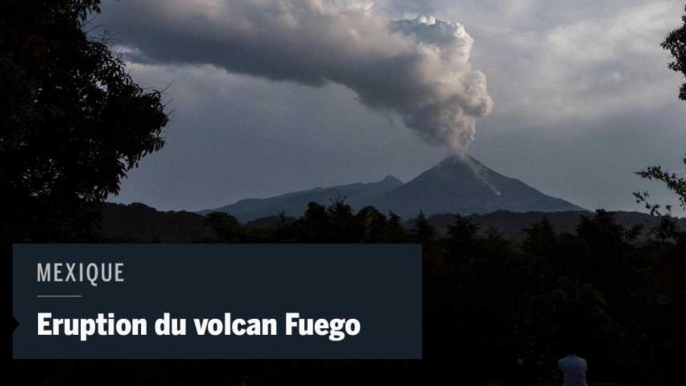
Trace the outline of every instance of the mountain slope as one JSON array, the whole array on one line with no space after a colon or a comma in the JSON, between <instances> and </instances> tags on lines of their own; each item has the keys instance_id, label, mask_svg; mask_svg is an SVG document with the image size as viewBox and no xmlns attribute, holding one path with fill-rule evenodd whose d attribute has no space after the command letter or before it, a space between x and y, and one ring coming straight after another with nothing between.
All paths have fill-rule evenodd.
<instances>
[{"instance_id":1,"label":"mountain slope","mask_svg":"<svg viewBox=\"0 0 686 386\"><path fill-rule=\"evenodd\" d=\"M546 195L518 180L504 176L490 169L468 155L448 158L435 167L427 171L405 184L374 199L370 204L386 211L391 210L406 218L416 216L420 210L429 215L443 213L457 213L462 214L487 213L502 210L514 212L525 212L536 211L541 212L582 211L586 210L564 200Z\"/></svg>"},{"instance_id":2,"label":"mountain slope","mask_svg":"<svg viewBox=\"0 0 686 386\"><path fill-rule=\"evenodd\" d=\"M246 199L214 210L200 212L205 213L215 211L229 213L241 221L248 221L279 214L284 211L287 216L301 216L310 202L318 202L327 206L333 198L345 197L348 203L357 208L365 205L376 197L402 185L402 181L390 175L377 182L367 183L358 183L300 191L263 199Z\"/></svg>"},{"instance_id":3,"label":"mountain slope","mask_svg":"<svg viewBox=\"0 0 686 386\"><path fill-rule=\"evenodd\" d=\"M327 206L335 197L346 197L348 203L356 209L371 205L385 212L392 211L405 218L412 218L422 211L427 215L446 213L473 214L483 214L501 210L513 212L543 212L584 211L586 210L564 200L546 195L518 180L504 176L490 169L468 155L449 158L405 184L393 176L388 176L380 181L372 183L360 183L301 191L263 199L247 199L213 210L232 214L241 221L249 221L278 214L282 212L289 216L301 216L310 202L317 202Z\"/></svg>"}]
</instances>

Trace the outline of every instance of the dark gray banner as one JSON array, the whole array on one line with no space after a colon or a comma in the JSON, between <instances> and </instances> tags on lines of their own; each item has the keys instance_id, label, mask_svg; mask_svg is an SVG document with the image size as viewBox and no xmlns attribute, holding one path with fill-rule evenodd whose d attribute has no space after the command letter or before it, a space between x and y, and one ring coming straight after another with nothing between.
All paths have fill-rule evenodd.
<instances>
[{"instance_id":1,"label":"dark gray banner","mask_svg":"<svg viewBox=\"0 0 686 386\"><path fill-rule=\"evenodd\" d=\"M15 245L13 259L13 313L19 324L13 338L13 356L17 359L135 358L320 359L420 359L422 351L421 296L421 247L417 245L126 245L119 244L59 245Z\"/></svg>"}]
</instances>

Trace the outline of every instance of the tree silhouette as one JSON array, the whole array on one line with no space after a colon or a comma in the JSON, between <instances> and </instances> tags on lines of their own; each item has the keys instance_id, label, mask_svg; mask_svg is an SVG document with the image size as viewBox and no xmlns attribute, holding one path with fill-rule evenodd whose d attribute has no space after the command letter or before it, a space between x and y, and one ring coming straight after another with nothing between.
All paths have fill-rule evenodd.
<instances>
[{"instance_id":1,"label":"tree silhouette","mask_svg":"<svg viewBox=\"0 0 686 386\"><path fill-rule=\"evenodd\" d=\"M384 234L388 224L386 217L374 207L369 206L362 209L355 215L358 231L363 233L362 241L369 243L380 243L384 242Z\"/></svg>"},{"instance_id":2,"label":"tree silhouette","mask_svg":"<svg viewBox=\"0 0 686 386\"><path fill-rule=\"evenodd\" d=\"M671 31L662 43L662 47L670 52L674 60L668 64L669 68L686 76L686 14L682 16L683 25L678 28ZM679 206L686 211L686 179L678 176L674 173L665 172L660 166L652 166L635 173L644 179L660 181L671 191L676 194L679 201ZM653 215L658 215L662 214L663 205L648 202L649 192L634 192L638 204L643 204ZM680 88L679 98L686 101L686 83L683 83ZM671 212L671 207L665 204L664 208L667 212ZM686 166L686 156L683 159L684 166Z\"/></svg>"},{"instance_id":3,"label":"tree silhouette","mask_svg":"<svg viewBox=\"0 0 686 386\"><path fill-rule=\"evenodd\" d=\"M214 231L217 238L223 242L239 242L242 240L243 230L240 223L235 217L226 213L216 212L207 214L206 221Z\"/></svg>"},{"instance_id":4,"label":"tree silhouette","mask_svg":"<svg viewBox=\"0 0 686 386\"><path fill-rule=\"evenodd\" d=\"M146 155L162 148L164 142L160 135L168 119L158 91L146 91L132 81L121 58L113 54L104 42L91 39L84 30L89 15L100 12L98 0L5 0L0 3L0 142L0 197L3 237L13 240L30 240L51 241L72 239L79 230L88 230L96 216L98 206L109 194L118 193L120 180Z\"/></svg>"},{"instance_id":5,"label":"tree silhouette","mask_svg":"<svg viewBox=\"0 0 686 386\"><path fill-rule=\"evenodd\" d=\"M409 236L407 230L403 227L402 223L402 219L396 213L390 212L389 216L384 233L384 242L405 243L409 241Z\"/></svg>"},{"instance_id":6,"label":"tree silhouette","mask_svg":"<svg viewBox=\"0 0 686 386\"><path fill-rule=\"evenodd\" d=\"M641 177L648 180L653 180L662 182L669 190L676 194L680 207L684 210L686 210L686 179L678 176L674 173L665 172L661 166L652 166L637 172L636 173ZM671 206L652 203L648 202L649 192L635 192L634 195L637 199L637 203L642 203L653 215L661 215L663 207L667 212L671 212ZM683 162L686 167L686 157L684 157Z\"/></svg>"},{"instance_id":7,"label":"tree silhouette","mask_svg":"<svg viewBox=\"0 0 686 386\"><path fill-rule=\"evenodd\" d=\"M471 259L476 251L476 237L479 230L478 225L468 218L460 215L456 215L452 224L448 226L446 246L450 254L461 259Z\"/></svg>"},{"instance_id":8,"label":"tree silhouette","mask_svg":"<svg viewBox=\"0 0 686 386\"><path fill-rule=\"evenodd\" d=\"M436 236L436 230L434 226L430 224L423 212L420 212L415 221L414 226L412 230L412 234L415 242L420 243L426 246L431 246L435 242Z\"/></svg>"},{"instance_id":9,"label":"tree silhouette","mask_svg":"<svg viewBox=\"0 0 686 386\"><path fill-rule=\"evenodd\" d=\"M684 24L678 28L671 31L662 43L662 47L670 52L673 58L673 61L669 63L669 68L674 71L679 72L686 76L686 13L682 18ZM686 83L681 85L679 98L686 101Z\"/></svg>"}]
</instances>

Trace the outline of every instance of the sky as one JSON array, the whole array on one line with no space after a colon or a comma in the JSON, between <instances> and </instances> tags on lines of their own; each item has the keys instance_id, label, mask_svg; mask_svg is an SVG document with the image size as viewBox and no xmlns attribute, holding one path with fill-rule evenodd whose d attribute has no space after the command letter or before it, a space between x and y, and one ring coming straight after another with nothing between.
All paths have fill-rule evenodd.
<instances>
[{"instance_id":1,"label":"sky","mask_svg":"<svg viewBox=\"0 0 686 386\"><path fill-rule=\"evenodd\" d=\"M640 210L631 192L649 190L657 202L669 202L671 197L660 185L643 181L632 172L657 163L669 171L683 172L681 160L686 150L686 103L677 99L682 77L666 68L671 57L659 45L667 33L680 25L684 2L671 0L576 0L525 0L508 2L492 0L279 0L104 0L102 14L93 19L99 30L108 30L110 47L124 56L133 79L145 88L162 90L171 119L165 133L166 147L147 158L123 180L120 194L108 199L118 203L142 202L161 210L197 210L220 207L248 197L263 197L310 188L380 180L390 173L406 182L455 152L466 151L497 172L519 179L549 195L557 196L589 209Z\"/></svg>"}]
</instances>

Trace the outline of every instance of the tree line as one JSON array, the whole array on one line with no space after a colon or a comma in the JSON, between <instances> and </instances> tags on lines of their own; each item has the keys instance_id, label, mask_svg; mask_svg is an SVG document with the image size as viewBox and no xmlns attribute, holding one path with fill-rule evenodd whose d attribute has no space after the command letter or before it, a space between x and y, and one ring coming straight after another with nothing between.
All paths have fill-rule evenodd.
<instances>
[{"instance_id":1,"label":"tree line","mask_svg":"<svg viewBox=\"0 0 686 386\"><path fill-rule=\"evenodd\" d=\"M609 381L665 381L678 378L680 367L686 360L686 234L666 217L656 229L645 231L639 226L628 229L617 223L612 213L600 210L593 216L582 216L574 233L557 232L546 218L526 228L526 237L520 243L509 240L494 230L483 230L469 218L457 215L445 234L439 233L421 213L407 230L397 215L382 213L370 206L357 211L340 199L326 206L311 202L302 217L294 220L281 216L271 228L261 229L243 226L228 213L210 213L206 220L217 233L216 242L275 243L418 243L423 245L425 359L434 372L459 371L474 380L503 379L509 364L521 357L531 367L532 378L544 381L555 380L555 361L573 350L589 359L591 379Z\"/></svg>"}]
</instances>

